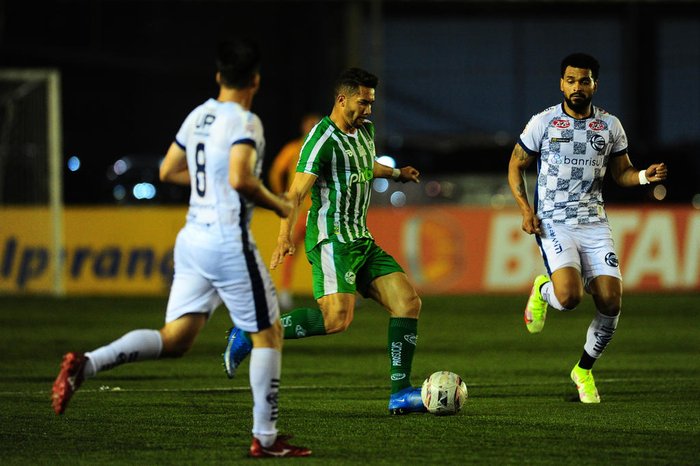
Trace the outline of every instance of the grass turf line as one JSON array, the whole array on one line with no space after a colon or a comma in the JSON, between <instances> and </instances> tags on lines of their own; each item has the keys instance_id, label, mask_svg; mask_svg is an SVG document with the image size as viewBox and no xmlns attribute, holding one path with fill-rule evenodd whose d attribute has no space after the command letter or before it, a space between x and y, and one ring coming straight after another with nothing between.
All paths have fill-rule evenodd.
<instances>
[{"instance_id":1,"label":"grass turf line","mask_svg":"<svg viewBox=\"0 0 700 466\"><path fill-rule=\"evenodd\" d=\"M420 415L393 417L385 412L388 394L386 343L387 314L372 302L363 301L349 330L343 334L285 342L279 428L295 434L298 443L314 449L314 456L300 461L313 464L472 464L558 464L575 462L585 464L698 464L698 402L700 398L699 321L700 298L697 294L625 295L623 314L614 340L594 369L603 403L588 407L575 401L575 391L567 375L581 353L587 327L594 313L589 297L574 313L550 312L543 334L527 335L522 320L523 296L477 296L425 298L419 329L419 342L413 366L413 381L417 386L431 371L449 369L465 377L470 397L462 413L451 417ZM164 298L88 298L0 297L0 369L0 461L5 464L219 464L244 460L250 440L251 415L246 362L235 380L227 380L220 365L225 332L230 324L225 309L218 309L191 351L184 359L132 364L103 373L85 383L61 418L50 409L49 390L64 351L93 349L135 328L157 328L163 323ZM99 387L120 387L122 391L103 390Z\"/></svg>"}]
</instances>

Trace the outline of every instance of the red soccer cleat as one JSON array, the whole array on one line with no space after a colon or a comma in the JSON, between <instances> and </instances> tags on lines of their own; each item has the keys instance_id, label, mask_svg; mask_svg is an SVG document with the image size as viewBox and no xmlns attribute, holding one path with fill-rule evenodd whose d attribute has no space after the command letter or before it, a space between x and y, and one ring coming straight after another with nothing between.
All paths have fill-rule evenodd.
<instances>
[{"instance_id":1,"label":"red soccer cleat","mask_svg":"<svg viewBox=\"0 0 700 466\"><path fill-rule=\"evenodd\" d=\"M290 445L286 442L291 438L291 435L280 435L270 447L263 447L259 440L257 438L253 438L249 453L250 457L258 458L269 457L305 457L311 455L312 451L308 448Z\"/></svg>"},{"instance_id":2,"label":"red soccer cleat","mask_svg":"<svg viewBox=\"0 0 700 466\"><path fill-rule=\"evenodd\" d=\"M61 369L53 385L52 392L52 406L57 415L63 414L69 401L75 392L80 386L84 380L84 369L87 359L82 353L70 352L64 355L61 365Z\"/></svg>"}]
</instances>

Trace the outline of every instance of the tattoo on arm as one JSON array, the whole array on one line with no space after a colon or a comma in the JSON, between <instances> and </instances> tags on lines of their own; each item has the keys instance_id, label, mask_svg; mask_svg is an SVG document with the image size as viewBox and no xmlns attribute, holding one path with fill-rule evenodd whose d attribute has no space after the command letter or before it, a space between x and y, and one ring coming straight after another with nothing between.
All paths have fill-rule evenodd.
<instances>
[{"instance_id":1,"label":"tattoo on arm","mask_svg":"<svg viewBox=\"0 0 700 466\"><path fill-rule=\"evenodd\" d=\"M514 155L518 161L522 162L528 159L529 155L529 154L522 149L523 148L518 145L515 146Z\"/></svg>"}]
</instances>

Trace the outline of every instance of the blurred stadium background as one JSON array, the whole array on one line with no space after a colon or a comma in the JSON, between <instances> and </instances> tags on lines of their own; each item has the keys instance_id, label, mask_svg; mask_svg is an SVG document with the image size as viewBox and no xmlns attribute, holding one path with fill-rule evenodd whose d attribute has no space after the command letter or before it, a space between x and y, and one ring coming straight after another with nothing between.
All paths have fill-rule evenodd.
<instances>
[{"instance_id":1,"label":"blurred stadium background","mask_svg":"<svg viewBox=\"0 0 700 466\"><path fill-rule=\"evenodd\" d=\"M598 57L602 65L599 91L594 102L620 117L630 138L630 156L637 167L664 160L672 172L665 185L624 190L608 182L605 193L629 291L700 290L700 87L700 3L689 1L326 1L157 1L61 0L49 2L0 2L0 293L108 294L166 294L171 270L170 249L183 220L188 191L157 182L157 166L188 110L215 93L213 51L215 40L230 33L252 37L260 43L264 54L263 87L253 106L267 129L266 171L282 144L295 137L301 115L311 111L326 113L331 107L331 83L340 70L356 64L380 75L374 118L378 130L377 149L400 166L410 164L422 170L424 182L413 187L376 181L371 226L380 243L397 256L423 293L522 292L541 266L534 241L519 232L519 218L506 183L506 168L512 147L530 115L560 101L558 66L564 54L584 50ZM261 212L255 216L256 235L264 256L269 254L277 220ZM306 263L297 260L294 288L300 294L308 292Z\"/></svg>"},{"instance_id":2,"label":"blurred stadium background","mask_svg":"<svg viewBox=\"0 0 700 466\"><path fill-rule=\"evenodd\" d=\"M385 316L374 303L363 302L350 330L329 340L309 338L285 345L282 427L314 449L311 464L570 464L698 464L698 314L700 287L700 1L328 1L264 0L252 1L0 0L0 355L0 405L0 463L5 464L221 464L242 459L249 444L249 387L245 370L231 382L218 365L229 317L221 310L214 315L188 357L168 364L138 364L108 373L83 387L66 416L57 417L49 407L49 391L63 351L94 348L132 328L160 326L172 272L172 246L185 217L188 191L158 183L157 166L187 112L216 92L213 60L215 39L227 34L249 35L261 44L264 56L263 86L253 106L265 124L267 143L265 173L282 145L296 136L302 114L330 111L332 79L346 66L363 66L381 76L374 116L379 153L398 165L415 165L424 175L420 186L376 182L369 222L379 243L398 258L424 298L420 346L413 368L414 382L437 369L451 369L467 378L471 399L463 414L446 419L424 416L395 418L386 415ZM512 147L530 115L560 101L558 66L564 54L584 50L597 56L603 65L596 103L620 117L629 136L631 157L637 168L662 160L671 167L668 184L623 190L607 182L605 195L625 281L625 321L595 375L605 402L597 407L579 405L567 376L594 308L587 298L577 312L553 315L547 331L535 338L525 336L521 311L533 278L543 267L534 240L520 231L520 221L505 180ZM258 210L252 224L263 257L269 257L279 224L274 215ZM308 263L298 256L292 286L300 305L311 306Z\"/></svg>"}]
</instances>

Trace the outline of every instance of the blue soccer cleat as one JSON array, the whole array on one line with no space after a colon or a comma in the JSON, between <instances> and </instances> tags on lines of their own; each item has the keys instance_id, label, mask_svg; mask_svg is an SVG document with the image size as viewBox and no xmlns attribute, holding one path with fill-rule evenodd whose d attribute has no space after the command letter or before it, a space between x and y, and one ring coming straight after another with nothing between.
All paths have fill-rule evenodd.
<instances>
[{"instance_id":1,"label":"blue soccer cleat","mask_svg":"<svg viewBox=\"0 0 700 466\"><path fill-rule=\"evenodd\" d=\"M423 403L421 395L421 387L408 387L400 391L391 395L390 398L388 407L390 414L399 415L413 413L422 413L427 412L427 410Z\"/></svg>"},{"instance_id":2,"label":"blue soccer cleat","mask_svg":"<svg viewBox=\"0 0 700 466\"><path fill-rule=\"evenodd\" d=\"M232 327L228 332L227 337L228 342L224 353L223 354L223 363L227 376L231 379L235 377L236 369L245 358L249 355L252 350L252 345L244 331L236 327Z\"/></svg>"}]
</instances>

